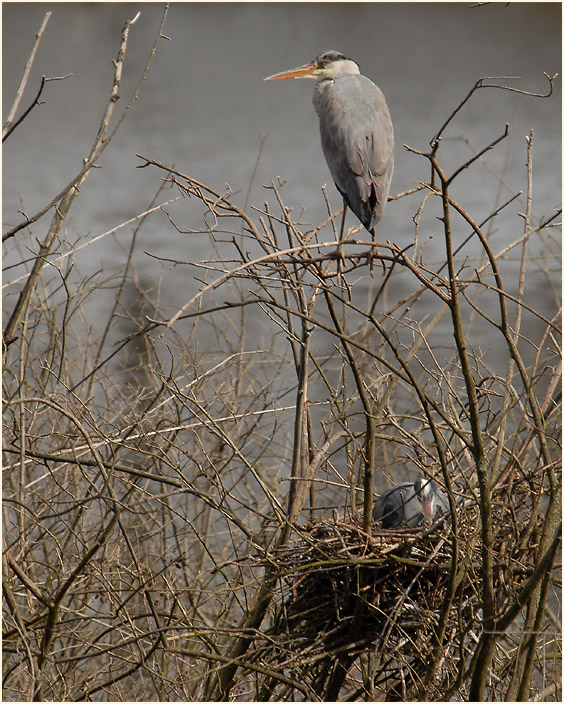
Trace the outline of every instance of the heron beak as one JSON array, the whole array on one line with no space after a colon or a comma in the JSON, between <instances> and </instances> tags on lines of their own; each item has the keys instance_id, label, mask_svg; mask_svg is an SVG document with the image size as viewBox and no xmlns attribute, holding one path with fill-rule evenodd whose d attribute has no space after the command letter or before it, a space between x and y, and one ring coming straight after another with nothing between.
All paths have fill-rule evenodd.
<instances>
[{"instance_id":1,"label":"heron beak","mask_svg":"<svg viewBox=\"0 0 564 704\"><path fill-rule=\"evenodd\" d=\"M316 68L316 63L311 63L288 71L284 71L270 76L264 79L265 81L286 79L291 78L315 78L317 77L314 72Z\"/></svg>"},{"instance_id":2,"label":"heron beak","mask_svg":"<svg viewBox=\"0 0 564 704\"><path fill-rule=\"evenodd\" d=\"M429 525L433 523L432 508L432 500L428 501L423 501L422 499L421 503L424 515L426 520Z\"/></svg>"}]
</instances>

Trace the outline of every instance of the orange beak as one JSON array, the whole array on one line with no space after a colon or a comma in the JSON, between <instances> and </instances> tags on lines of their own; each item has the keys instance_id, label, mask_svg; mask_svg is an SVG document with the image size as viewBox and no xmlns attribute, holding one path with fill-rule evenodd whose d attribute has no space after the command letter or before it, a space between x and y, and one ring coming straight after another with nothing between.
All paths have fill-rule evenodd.
<instances>
[{"instance_id":1,"label":"orange beak","mask_svg":"<svg viewBox=\"0 0 564 704\"><path fill-rule=\"evenodd\" d=\"M270 76L264 79L265 81L274 80L279 80L291 78L316 78L314 72L316 68L316 63L311 63L288 71L284 71Z\"/></svg>"}]
</instances>

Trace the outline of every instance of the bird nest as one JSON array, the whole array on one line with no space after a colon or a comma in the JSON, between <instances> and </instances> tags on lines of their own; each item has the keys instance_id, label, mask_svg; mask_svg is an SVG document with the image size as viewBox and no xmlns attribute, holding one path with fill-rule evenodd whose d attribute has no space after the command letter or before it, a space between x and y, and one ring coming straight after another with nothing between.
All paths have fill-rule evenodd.
<instances>
[{"instance_id":1,"label":"bird nest","mask_svg":"<svg viewBox=\"0 0 564 704\"><path fill-rule=\"evenodd\" d=\"M276 663L276 670L300 684L308 697L331 701L338 699L434 700L444 698L446 692L457 692L462 699L468 696L465 674L483 627L480 596L481 545L478 505L466 500L457 504L455 536L448 516L429 529L373 529L370 537L353 521L320 519L300 529L295 539L269 554L268 565L276 565L279 576L279 591L272 603L270 625L254 654L258 662ZM513 602L516 586L530 577L534 569L537 543L533 523L522 498L514 490L511 495L513 513L509 514L505 494L500 493L491 507L493 530L491 552L495 565L494 598L500 612ZM273 677L262 693L266 698L283 700L296 694ZM523 525L533 532L523 534Z\"/></svg>"},{"instance_id":2,"label":"bird nest","mask_svg":"<svg viewBox=\"0 0 564 704\"><path fill-rule=\"evenodd\" d=\"M300 539L280 550L276 557L285 576L286 585L283 614L277 630L286 632L300 648L315 645L329 651L337 647L350 646L362 650L385 635L414 638L417 633L417 640L436 624L451 566L447 531L426 532L412 529L384 530L376 531L369 537L354 523L319 521ZM361 632L357 633L351 627L360 608L363 612Z\"/></svg>"},{"instance_id":3,"label":"bird nest","mask_svg":"<svg viewBox=\"0 0 564 704\"><path fill-rule=\"evenodd\" d=\"M327 678L335 658L345 655L350 666L358 655L366 651L386 662L388 684L382 686L388 693L401 679L405 684L407 672L413 686L424 674L426 659L433 646L433 634L438 626L451 569L450 529L447 523L429 530L413 529L375 530L370 537L356 524L337 521L318 520L303 531L298 539L278 550L273 556L283 575L280 608L268 636L296 677L303 677L316 688L314 682ZM462 615L448 609L447 624ZM309 663L306 669L301 668L304 661Z\"/></svg>"}]
</instances>

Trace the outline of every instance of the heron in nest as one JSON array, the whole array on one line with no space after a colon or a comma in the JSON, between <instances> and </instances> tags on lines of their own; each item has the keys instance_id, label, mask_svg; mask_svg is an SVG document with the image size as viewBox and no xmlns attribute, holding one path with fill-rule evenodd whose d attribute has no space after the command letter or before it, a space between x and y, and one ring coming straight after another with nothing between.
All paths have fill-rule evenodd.
<instances>
[{"instance_id":1,"label":"heron in nest","mask_svg":"<svg viewBox=\"0 0 564 704\"><path fill-rule=\"evenodd\" d=\"M404 483L393 487L382 494L374 503L373 516L374 521L381 524L381 528L388 529L404 526L411 527L419 527L425 523L432 524L435 519L449 512L449 503L446 495L439 489L434 481L424 477L420 477L414 482Z\"/></svg>"}]
</instances>

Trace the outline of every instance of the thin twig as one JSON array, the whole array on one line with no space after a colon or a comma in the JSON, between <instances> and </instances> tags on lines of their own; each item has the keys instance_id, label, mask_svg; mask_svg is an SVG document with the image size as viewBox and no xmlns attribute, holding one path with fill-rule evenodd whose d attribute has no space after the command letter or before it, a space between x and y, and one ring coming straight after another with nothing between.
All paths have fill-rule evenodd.
<instances>
[{"instance_id":1,"label":"thin twig","mask_svg":"<svg viewBox=\"0 0 564 704\"><path fill-rule=\"evenodd\" d=\"M519 77L506 76L486 77L479 78L465 97L453 111L430 142L430 146L435 150L438 146L439 141L446 128L452 121L456 115L469 100L478 89L485 88L495 88L518 93L522 95L540 98L547 98L552 95L554 87L554 82L558 75L557 73L551 77L545 71L544 75L549 83L549 89L547 93L540 93L530 92L504 85L485 83L483 81L496 80L520 80Z\"/></svg>"},{"instance_id":2,"label":"thin twig","mask_svg":"<svg viewBox=\"0 0 564 704\"><path fill-rule=\"evenodd\" d=\"M44 33L47 24L53 12L49 11L45 15L42 22L26 64L20 85L17 92L9 114L3 129L3 140L13 129L12 125L17 111L21 102L38 47ZM41 90L44 84L42 80Z\"/></svg>"},{"instance_id":3,"label":"thin twig","mask_svg":"<svg viewBox=\"0 0 564 704\"><path fill-rule=\"evenodd\" d=\"M40 87L36 96L30 105L15 122L4 128L2 142L4 142L12 133L25 119L36 105L40 105L40 97L47 82L52 81L64 80L72 75L72 73L67 74L67 75L59 77L52 77L48 78L43 76L40 83Z\"/></svg>"}]
</instances>

